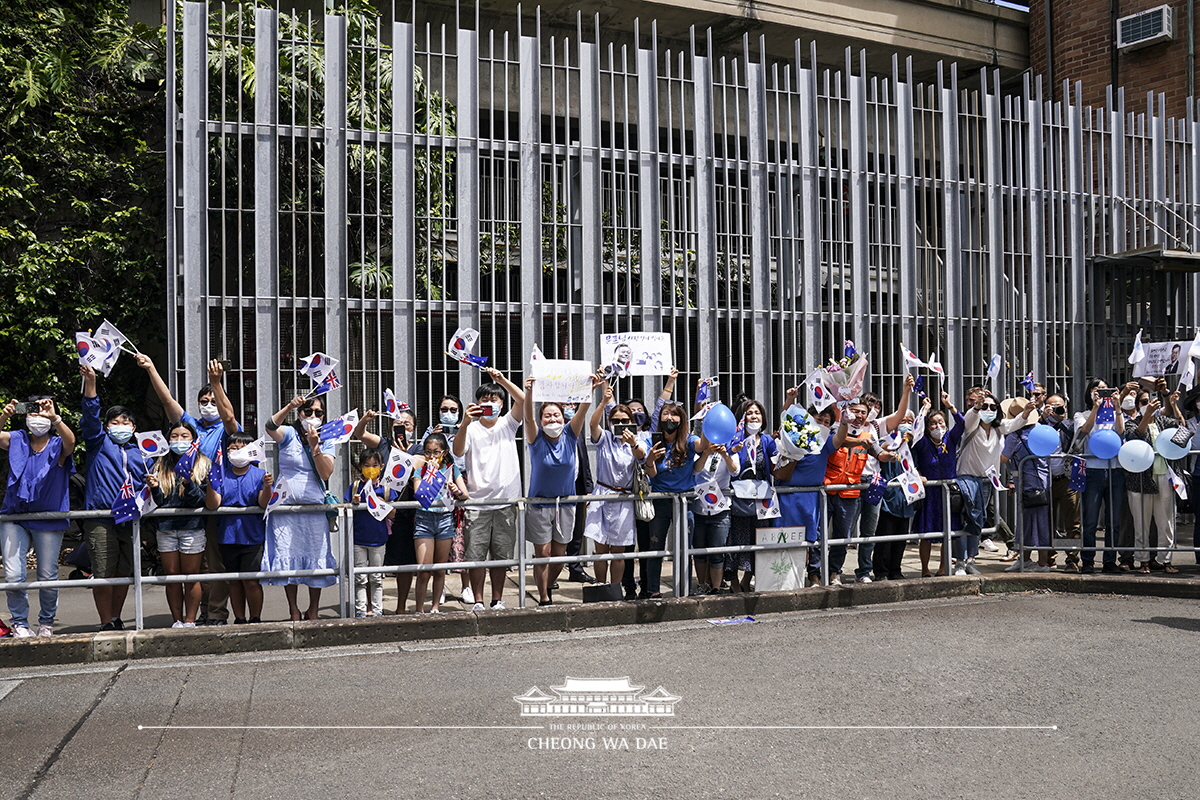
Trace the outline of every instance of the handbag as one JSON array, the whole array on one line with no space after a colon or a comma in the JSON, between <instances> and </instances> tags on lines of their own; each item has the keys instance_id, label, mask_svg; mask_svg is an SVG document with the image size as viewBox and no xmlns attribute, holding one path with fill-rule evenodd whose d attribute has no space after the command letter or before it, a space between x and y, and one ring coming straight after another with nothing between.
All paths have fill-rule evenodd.
<instances>
[{"instance_id":1,"label":"handbag","mask_svg":"<svg viewBox=\"0 0 1200 800\"><path fill-rule=\"evenodd\" d=\"M651 493L650 483L643 466L635 461L633 471L632 486L634 513L636 520L646 522L652 520L655 515L654 503L646 497Z\"/></svg>"},{"instance_id":2,"label":"handbag","mask_svg":"<svg viewBox=\"0 0 1200 800\"><path fill-rule=\"evenodd\" d=\"M1022 503L1025 508L1035 508L1050 505L1051 493L1049 488L1040 488L1038 489L1024 489L1022 493Z\"/></svg>"},{"instance_id":3,"label":"handbag","mask_svg":"<svg viewBox=\"0 0 1200 800\"><path fill-rule=\"evenodd\" d=\"M946 486L949 496L949 506L952 514L958 514L962 512L964 507L964 497L960 485L955 481Z\"/></svg>"},{"instance_id":4,"label":"handbag","mask_svg":"<svg viewBox=\"0 0 1200 800\"><path fill-rule=\"evenodd\" d=\"M1180 447L1189 447L1193 436L1193 431L1187 425L1181 425L1176 428L1176 432L1171 436L1171 442Z\"/></svg>"},{"instance_id":5,"label":"handbag","mask_svg":"<svg viewBox=\"0 0 1200 800\"><path fill-rule=\"evenodd\" d=\"M338 510L336 507L325 510L325 515L328 521L328 527L330 532L337 532L339 528L337 520L338 514ZM339 502L337 498L329 489L327 482L322 479L322 483L325 488L325 495L322 503L328 506L336 506ZM308 446L302 442L302 447L308 459L313 470L314 476L320 477L320 474L316 467L315 460Z\"/></svg>"}]
</instances>

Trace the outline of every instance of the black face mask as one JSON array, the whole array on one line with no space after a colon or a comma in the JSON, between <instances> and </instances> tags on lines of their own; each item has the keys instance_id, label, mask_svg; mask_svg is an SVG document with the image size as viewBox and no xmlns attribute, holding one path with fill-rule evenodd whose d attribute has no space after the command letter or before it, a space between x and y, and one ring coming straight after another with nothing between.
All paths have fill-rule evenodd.
<instances>
[{"instance_id":1,"label":"black face mask","mask_svg":"<svg viewBox=\"0 0 1200 800\"><path fill-rule=\"evenodd\" d=\"M680 422L673 420L660 421L660 427L664 433L672 434L679 430L680 426Z\"/></svg>"}]
</instances>

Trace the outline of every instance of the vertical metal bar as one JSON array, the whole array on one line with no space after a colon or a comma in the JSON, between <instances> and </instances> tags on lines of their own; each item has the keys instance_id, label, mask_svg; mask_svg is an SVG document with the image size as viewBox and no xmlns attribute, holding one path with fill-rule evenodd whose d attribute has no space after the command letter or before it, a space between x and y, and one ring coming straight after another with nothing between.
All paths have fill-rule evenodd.
<instances>
[{"instance_id":1,"label":"vertical metal bar","mask_svg":"<svg viewBox=\"0 0 1200 800\"><path fill-rule=\"evenodd\" d=\"M132 522L133 554L133 586L135 613L135 629L139 631L144 629L144 604L142 574L141 522L139 517Z\"/></svg>"},{"instance_id":2,"label":"vertical metal bar","mask_svg":"<svg viewBox=\"0 0 1200 800\"><path fill-rule=\"evenodd\" d=\"M600 330L597 305L598 291L604 273L601 222L601 187L599 67L599 50L595 43L580 42L578 54L580 67L579 119L580 141L580 199L582 231L581 273L573 278L580 290L583 324L583 355L571 354L572 358L582 358L593 363L598 362ZM615 262L612 266L615 279L616 269Z\"/></svg>"},{"instance_id":3,"label":"vertical metal bar","mask_svg":"<svg viewBox=\"0 0 1200 800\"><path fill-rule=\"evenodd\" d=\"M166 62L165 79L165 126L167 133L165 145L165 183L167 216L165 233L166 247L166 275L167 301L166 326L168 346L167 370L169 375L175 375L178 369L178 284L177 280L181 267L181 260L177 242L177 235L180 219L178 208L180 187L177 172L179 109L177 101L176 70L176 58L177 4L172 2L166 5L167 24L165 42Z\"/></svg>"},{"instance_id":4,"label":"vertical metal bar","mask_svg":"<svg viewBox=\"0 0 1200 800\"><path fill-rule=\"evenodd\" d=\"M771 278L767 149L767 123L764 64L760 63L747 63L749 164L750 179L749 194L751 247L752 301L751 323L753 340L749 343L750 367L759 378L751 394L769 409L776 408L773 398L774 382L770 377L773 371L764 372L758 369L763 365L774 364L770 321L771 315Z\"/></svg>"},{"instance_id":5,"label":"vertical metal bar","mask_svg":"<svg viewBox=\"0 0 1200 800\"><path fill-rule=\"evenodd\" d=\"M325 163L324 186L324 293L325 351L337 358L348 360L349 354L346 350L348 328L343 308L347 292L348 236L347 161L347 31L346 16L325 14L324 154Z\"/></svg>"},{"instance_id":6,"label":"vertical metal bar","mask_svg":"<svg viewBox=\"0 0 1200 800\"><path fill-rule=\"evenodd\" d=\"M1027 330L1031 329L1034 337L1032 344L1032 368L1038 379L1050 385L1046 357L1047 345L1045 333L1048 321L1055 317L1047 307L1047 294L1046 221L1045 216L1046 200L1043 155L1042 101L1040 80L1031 88L1027 79L1025 132L1027 171L1026 176L1028 229L1030 237L1030 288L1032 296L1033 324L1025 326Z\"/></svg>"},{"instance_id":7,"label":"vertical metal bar","mask_svg":"<svg viewBox=\"0 0 1200 800\"><path fill-rule=\"evenodd\" d=\"M183 68L183 232L183 289L179 307L170 308L169 313L176 316L182 308L184 348L182 382L175 370L170 372L169 383L175 395L179 396L178 385L201 385L207 351L208 313L207 299L208 273L208 136L205 128L207 96L207 21L206 4L187 1L184 5ZM178 277L172 274L168 283L174 283Z\"/></svg>"},{"instance_id":8,"label":"vertical metal bar","mask_svg":"<svg viewBox=\"0 0 1200 800\"><path fill-rule=\"evenodd\" d=\"M279 359L278 266L279 238L278 165L278 13L272 9L256 8L255 13L255 65L256 87L254 113L255 119L254 167L255 279L255 350L256 418L265 420L281 403L278 363Z\"/></svg>"},{"instance_id":9,"label":"vertical metal bar","mask_svg":"<svg viewBox=\"0 0 1200 800\"><path fill-rule=\"evenodd\" d=\"M1200 105L1193 97L1188 100L1187 128L1188 133L1189 169L1190 185L1189 190L1190 209L1185 211L1185 216L1192 221L1200 220ZM1190 277L1191 287L1191 307L1188 311L1193 319L1200 313L1200 273L1195 273ZM1191 249L1195 251L1200 250L1200 231L1191 227Z\"/></svg>"},{"instance_id":10,"label":"vertical metal bar","mask_svg":"<svg viewBox=\"0 0 1200 800\"><path fill-rule=\"evenodd\" d=\"M658 80L656 49L639 48L637 52L638 90L637 110L638 118L638 148L639 152L638 185L641 302L643 309L644 330L662 331L666 322L662 299L661 206L659 153ZM632 296L629 301L634 304L640 299Z\"/></svg>"},{"instance_id":11,"label":"vertical metal bar","mask_svg":"<svg viewBox=\"0 0 1200 800\"><path fill-rule=\"evenodd\" d=\"M823 586L829 586L830 573L829 564L829 537L830 529L828 495L823 491L818 491L818 495L821 524L820 536L821 564L821 582Z\"/></svg>"},{"instance_id":12,"label":"vertical metal bar","mask_svg":"<svg viewBox=\"0 0 1200 800\"><path fill-rule=\"evenodd\" d=\"M1000 98L987 92L986 69L981 82L985 115L986 163L986 213L987 285L989 342L992 352L1000 353L1006 361L1010 352L1006 341L1007 315L1005 287L1006 261L1004 243L1004 225L1002 179L1003 152L1000 125ZM1003 363L995 387L1006 387Z\"/></svg>"},{"instance_id":13,"label":"vertical metal bar","mask_svg":"<svg viewBox=\"0 0 1200 800\"><path fill-rule=\"evenodd\" d=\"M920 270L917 259L916 235L917 231L914 165L914 141L912 88L909 83L896 81L896 156L899 247L899 289L900 333L903 342L919 356L924 355L917 349L918 333L915 327L917 308L917 289ZM932 287L926 285L926 297L928 298Z\"/></svg>"},{"instance_id":14,"label":"vertical metal bar","mask_svg":"<svg viewBox=\"0 0 1200 800\"><path fill-rule=\"evenodd\" d=\"M416 201L414 116L415 112L415 32L412 24L393 22L392 81L392 212L393 342L394 385L397 396L415 404L415 384L416 356L413 347L405 346L403 342L416 342Z\"/></svg>"},{"instance_id":15,"label":"vertical metal bar","mask_svg":"<svg viewBox=\"0 0 1200 800\"><path fill-rule=\"evenodd\" d=\"M339 529L341 533L340 542L341 553L337 563L340 572L339 579L339 616L343 618L349 618L354 616L352 609L352 600L355 587L353 537L354 533L353 510L349 508L339 508L338 512L340 521Z\"/></svg>"},{"instance_id":16,"label":"vertical metal bar","mask_svg":"<svg viewBox=\"0 0 1200 800\"><path fill-rule=\"evenodd\" d=\"M1086 341L1087 270L1085 240L1087 220L1084 207L1082 105L1081 99L1076 92L1076 102L1069 105L1069 122L1068 191L1070 236L1070 295L1072 299L1069 309L1070 337L1067 341L1078 342ZM1087 375L1082 371L1075 371L1072 389L1075 397L1082 397ZM1069 103L1070 94L1066 94L1064 101Z\"/></svg>"},{"instance_id":17,"label":"vertical metal bar","mask_svg":"<svg viewBox=\"0 0 1200 800\"><path fill-rule=\"evenodd\" d=\"M819 211L820 195L818 180L819 162L817 96L817 79L815 55L810 69L803 69L799 42L796 43L797 86L799 98L800 190L801 241L802 251L800 283L801 287L801 311L804 326L803 357L803 368L808 369L822 361L821 301L821 232ZM823 580L827 582L827 573L823 571ZM823 559L828 549L823 548Z\"/></svg>"},{"instance_id":18,"label":"vertical metal bar","mask_svg":"<svg viewBox=\"0 0 1200 800\"><path fill-rule=\"evenodd\" d=\"M872 265L868 213L869 196L866 171L867 167L866 76L847 74L850 101L849 106L850 128L849 142L850 168L850 184L849 188L850 212L852 319L846 327L853 332L853 338L866 349L873 327L870 322L870 292Z\"/></svg>"},{"instance_id":19,"label":"vertical metal bar","mask_svg":"<svg viewBox=\"0 0 1200 800\"><path fill-rule=\"evenodd\" d=\"M540 42L537 37L521 36L519 44L519 77L520 85L519 108L519 157L521 302L526 310L521 323L521 358L527 358L540 337L544 312L542 292L542 240L543 232L541 138L541 87Z\"/></svg>"},{"instance_id":20,"label":"vertical metal bar","mask_svg":"<svg viewBox=\"0 0 1200 800\"><path fill-rule=\"evenodd\" d=\"M942 199L944 223L944 282L946 325L946 355L943 364L952 380L961 378L966 374L962 341L965 329L962 318L962 289L961 278L964 268L962 253L962 207L963 201L959 170L959 152L958 105L956 88L945 84L944 76L939 68L938 80L941 105L942 144L940 156L942 168Z\"/></svg>"},{"instance_id":21,"label":"vertical metal bar","mask_svg":"<svg viewBox=\"0 0 1200 800\"><path fill-rule=\"evenodd\" d=\"M479 172L478 127L479 119L478 36L476 31L457 30L457 165L456 198L458 233L458 253L457 272L458 292L456 307L459 326L479 328L481 323L478 306L480 277L479 266ZM474 393L475 369L459 365L459 397L471 397Z\"/></svg>"},{"instance_id":22,"label":"vertical metal bar","mask_svg":"<svg viewBox=\"0 0 1200 800\"><path fill-rule=\"evenodd\" d=\"M716 245L715 170L713 151L712 75L710 57L697 55L692 51L693 81L695 169L694 188L696 211L696 303L699 308L715 311L717 307L716 276ZM697 328L699 362L697 366L702 375L713 375L717 365L716 338L713 324L699 324Z\"/></svg>"}]
</instances>

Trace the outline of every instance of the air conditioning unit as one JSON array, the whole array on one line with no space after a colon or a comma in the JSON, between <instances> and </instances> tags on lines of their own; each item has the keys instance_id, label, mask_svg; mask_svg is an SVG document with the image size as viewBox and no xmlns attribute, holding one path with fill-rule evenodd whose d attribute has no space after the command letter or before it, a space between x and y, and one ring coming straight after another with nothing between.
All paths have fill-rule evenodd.
<instances>
[{"instance_id":1,"label":"air conditioning unit","mask_svg":"<svg viewBox=\"0 0 1200 800\"><path fill-rule=\"evenodd\" d=\"M1117 48L1122 51L1130 51L1173 39L1173 14L1171 6L1164 5L1145 11L1117 19Z\"/></svg>"}]
</instances>

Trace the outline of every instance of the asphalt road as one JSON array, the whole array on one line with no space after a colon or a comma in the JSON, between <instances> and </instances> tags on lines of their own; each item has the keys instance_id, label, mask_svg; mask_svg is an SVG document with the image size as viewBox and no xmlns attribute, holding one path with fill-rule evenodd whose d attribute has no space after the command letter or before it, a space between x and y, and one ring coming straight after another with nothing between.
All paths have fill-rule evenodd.
<instances>
[{"instance_id":1,"label":"asphalt road","mask_svg":"<svg viewBox=\"0 0 1200 800\"><path fill-rule=\"evenodd\" d=\"M1191 703L1200 688L1195 662L1200 636L1200 611L1193 602L1152 598L1027 594L782 615L719 626L704 621L585 632L279 653L0 671L0 737L6 757L0 796L18 798L573 797L1111 798L1193 798L1200 795L1192 749L1200 734L1200 719ZM678 696L674 717L522 717L515 699L535 686L548 693L566 678L621 678Z\"/></svg>"}]
</instances>

